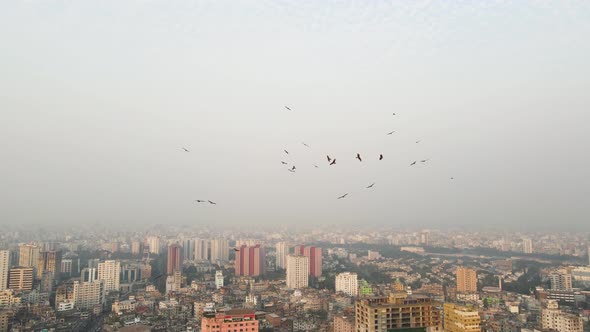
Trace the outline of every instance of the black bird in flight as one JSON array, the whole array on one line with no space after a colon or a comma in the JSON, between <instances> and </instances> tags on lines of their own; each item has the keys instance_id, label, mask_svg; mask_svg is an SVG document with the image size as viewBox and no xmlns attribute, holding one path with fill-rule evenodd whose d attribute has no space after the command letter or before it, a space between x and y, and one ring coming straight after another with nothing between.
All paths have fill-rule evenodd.
<instances>
[{"instance_id":1,"label":"black bird in flight","mask_svg":"<svg viewBox=\"0 0 590 332\"><path fill-rule=\"evenodd\" d=\"M313 166L316 168L318 168L320 167L314 164Z\"/></svg>"},{"instance_id":2,"label":"black bird in flight","mask_svg":"<svg viewBox=\"0 0 590 332\"><path fill-rule=\"evenodd\" d=\"M239 252L240 250L241 249L235 248L233 248L234 251Z\"/></svg>"},{"instance_id":3,"label":"black bird in flight","mask_svg":"<svg viewBox=\"0 0 590 332\"><path fill-rule=\"evenodd\" d=\"M287 107L289 106L284 106L287 110L291 111L291 108Z\"/></svg>"},{"instance_id":4,"label":"black bird in flight","mask_svg":"<svg viewBox=\"0 0 590 332\"><path fill-rule=\"evenodd\" d=\"M416 164L418 162L416 161L413 162L409 165L412 166Z\"/></svg>"},{"instance_id":5,"label":"black bird in flight","mask_svg":"<svg viewBox=\"0 0 590 332\"><path fill-rule=\"evenodd\" d=\"M429 161L429 159L425 159L420 161L422 163L427 163L425 162Z\"/></svg>"},{"instance_id":6,"label":"black bird in flight","mask_svg":"<svg viewBox=\"0 0 590 332\"><path fill-rule=\"evenodd\" d=\"M208 200L208 204L209 203L213 205L214 205L218 204L210 200Z\"/></svg>"},{"instance_id":7,"label":"black bird in flight","mask_svg":"<svg viewBox=\"0 0 590 332\"><path fill-rule=\"evenodd\" d=\"M310 146L304 142L302 142L303 145L309 148L310 148Z\"/></svg>"},{"instance_id":8,"label":"black bird in flight","mask_svg":"<svg viewBox=\"0 0 590 332\"><path fill-rule=\"evenodd\" d=\"M379 160L382 160L384 158L382 153L381 155L380 153Z\"/></svg>"},{"instance_id":9,"label":"black bird in flight","mask_svg":"<svg viewBox=\"0 0 590 332\"><path fill-rule=\"evenodd\" d=\"M289 163L282 161L280 162L284 165L287 165Z\"/></svg>"},{"instance_id":10,"label":"black bird in flight","mask_svg":"<svg viewBox=\"0 0 590 332\"><path fill-rule=\"evenodd\" d=\"M327 157L328 162L331 162L331 159L328 154Z\"/></svg>"},{"instance_id":11,"label":"black bird in flight","mask_svg":"<svg viewBox=\"0 0 590 332\"><path fill-rule=\"evenodd\" d=\"M186 152L191 152L189 150L183 147L182 149Z\"/></svg>"},{"instance_id":12,"label":"black bird in flight","mask_svg":"<svg viewBox=\"0 0 590 332\"><path fill-rule=\"evenodd\" d=\"M372 188L375 184L376 183L373 183L365 188L369 189Z\"/></svg>"},{"instance_id":13,"label":"black bird in flight","mask_svg":"<svg viewBox=\"0 0 590 332\"><path fill-rule=\"evenodd\" d=\"M204 200L194 200L198 203L203 203L207 201Z\"/></svg>"},{"instance_id":14,"label":"black bird in flight","mask_svg":"<svg viewBox=\"0 0 590 332\"><path fill-rule=\"evenodd\" d=\"M396 132L394 131L390 131L392 132L388 132L387 135L391 135Z\"/></svg>"},{"instance_id":15,"label":"black bird in flight","mask_svg":"<svg viewBox=\"0 0 590 332\"><path fill-rule=\"evenodd\" d=\"M397 113L393 113L394 117L396 114Z\"/></svg>"},{"instance_id":16,"label":"black bird in flight","mask_svg":"<svg viewBox=\"0 0 590 332\"><path fill-rule=\"evenodd\" d=\"M362 162L362 159L359 153L357 153L356 159L357 159Z\"/></svg>"},{"instance_id":17,"label":"black bird in flight","mask_svg":"<svg viewBox=\"0 0 590 332\"><path fill-rule=\"evenodd\" d=\"M451 177L450 180L454 180L454 177Z\"/></svg>"},{"instance_id":18,"label":"black bird in flight","mask_svg":"<svg viewBox=\"0 0 590 332\"><path fill-rule=\"evenodd\" d=\"M344 198L349 194L347 193L343 195L338 197L337 199L343 199Z\"/></svg>"},{"instance_id":19,"label":"black bird in flight","mask_svg":"<svg viewBox=\"0 0 590 332\"><path fill-rule=\"evenodd\" d=\"M414 143L420 143L421 141L422 140L418 140Z\"/></svg>"},{"instance_id":20,"label":"black bird in flight","mask_svg":"<svg viewBox=\"0 0 590 332\"><path fill-rule=\"evenodd\" d=\"M295 170L296 168L294 165L291 170Z\"/></svg>"},{"instance_id":21,"label":"black bird in flight","mask_svg":"<svg viewBox=\"0 0 590 332\"><path fill-rule=\"evenodd\" d=\"M286 150L283 151L287 154L288 154L290 153Z\"/></svg>"},{"instance_id":22,"label":"black bird in flight","mask_svg":"<svg viewBox=\"0 0 590 332\"><path fill-rule=\"evenodd\" d=\"M333 159L329 165L335 165L336 163L336 159Z\"/></svg>"}]
</instances>

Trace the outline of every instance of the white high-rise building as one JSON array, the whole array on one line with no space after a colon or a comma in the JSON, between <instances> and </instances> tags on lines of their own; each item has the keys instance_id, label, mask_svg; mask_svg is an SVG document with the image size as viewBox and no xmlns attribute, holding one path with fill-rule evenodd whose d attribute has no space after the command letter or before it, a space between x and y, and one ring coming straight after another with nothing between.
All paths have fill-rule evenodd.
<instances>
[{"instance_id":1,"label":"white high-rise building","mask_svg":"<svg viewBox=\"0 0 590 332\"><path fill-rule=\"evenodd\" d=\"M8 287L8 280L10 265L10 252L7 250L1 250L0 253L0 291L6 290Z\"/></svg>"},{"instance_id":2,"label":"white high-rise building","mask_svg":"<svg viewBox=\"0 0 590 332\"><path fill-rule=\"evenodd\" d=\"M217 270L215 276L215 281L216 289L219 289L224 286L224 278L223 273L221 270Z\"/></svg>"},{"instance_id":3,"label":"white high-rise building","mask_svg":"<svg viewBox=\"0 0 590 332\"><path fill-rule=\"evenodd\" d=\"M151 236L147 237L146 241L149 247L149 253L155 254L159 254L160 252L160 238L157 236Z\"/></svg>"},{"instance_id":4,"label":"white high-rise building","mask_svg":"<svg viewBox=\"0 0 590 332\"><path fill-rule=\"evenodd\" d=\"M209 242L208 240L200 239L195 239L194 244L194 260L201 261L208 260L208 256Z\"/></svg>"},{"instance_id":5,"label":"white high-rise building","mask_svg":"<svg viewBox=\"0 0 590 332\"><path fill-rule=\"evenodd\" d=\"M583 321L582 317L576 315L563 312L558 308L558 303L554 300L549 300L546 306L542 311L541 324L542 329L552 330L560 332L583 332Z\"/></svg>"},{"instance_id":6,"label":"white high-rise building","mask_svg":"<svg viewBox=\"0 0 590 332\"><path fill-rule=\"evenodd\" d=\"M212 240L211 241L211 262L216 262L218 261L223 262L227 262L229 259L229 247L228 240L221 238L217 238Z\"/></svg>"},{"instance_id":7,"label":"white high-rise building","mask_svg":"<svg viewBox=\"0 0 590 332\"><path fill-rule=\"evenodd\" d=\"M297 255L287 255L286 274L286 283L288 288L293 289L303 288L308 286L309 266L309 257Z\"/></svg>"},{"instance_id":8,"label":"white high-rise building","mask_svg":"<svg viewBox=\"0 0 590 332\"><path fill-rule=\"evenodd\" d=\"M522 242L523 249L523 253L528 254L532 254L533 252L533 247L532 240L528 238L524 238Z\"/></svg>"},{"instance_id":9,"label":"white high-rise building","mask_svg":"<svg viewBox=\"0 0 590 332\"><path fill-rule=\"evenodd\" d=\"M104 303L105 296L104 283L100 281L90 282L86 282L74 281L73 288L73 296L75 303L76 307L83 310L92 309L94 305L100 304Z\"/></svg>"},{"instance_id":10,"label":"white high-rise building","mask_svg":"<svg viewBox=\"0 0 590 332\"><path fill-rule=\"evenodd\" d=\"M336 276L335 283L335 288L336 292L342 292L351 296L358 296L358 288L357 273L344 272L346 273L341 273Z\"/></svg>"},{"instance_id":11,"label":"white high-rise building","mask_svg":"<svg viewBox=\"0 0 590 332\"><path fill-rule=\"evenodd\" d=\"M21 267L37 267L40 253L41 249L40 247L32 244L20 244L19 247L19 260L18 265Z\"/></svg>"},{"instance_id":12,"label":"white high-rise building","mask_svg":"<svg viewBox=\"0 0 590 332\"><path fill-rule=\"evenodd\" d=\"M283 242L278 242L276 245L276 268L285 269L286 267L286 262L287 256L289 253L289 247L287 243Z\"/></svg>"},{"instance_id":13,"label":"white high-rise building","mask_svg":"<svg viewBox=\"0 0 590 332\"><path fill-rule=\"evenodd\" d=\"M98 280L104 282L104 288L105 292L114 291L119 291L120 267L120 262L113 260L108 260L98 264Z\"/></svg>"}]
</instances>

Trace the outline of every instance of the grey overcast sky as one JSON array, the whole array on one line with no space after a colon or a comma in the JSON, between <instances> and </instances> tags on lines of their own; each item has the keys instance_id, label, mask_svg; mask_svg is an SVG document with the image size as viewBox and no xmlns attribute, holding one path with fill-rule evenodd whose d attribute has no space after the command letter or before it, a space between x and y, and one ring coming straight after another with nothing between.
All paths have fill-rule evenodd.
<instances>
[{"instance_id":1,"label":"grey overcast sky","mask_svg":"<svg viewBox=\"0 0 590 332\"><path fill-rule=\"evenodd\" d=\"M538 227L552 225L588 227L590 207L590 1L133 1L17 0L0 2L0 224L66 224L216 223L262 225L382 224L394 226L422 225L433 227L465 225ZM217 201L216 206L193 203L196 198ZM280 161L297 166L297 173L289 173ZM328 168L326 154L337 158L337 165ZM424 165L408 166L419 159L431 159ZM366 159L361 163L354 159L358 151Z\"/></svg>"}]
</instances>

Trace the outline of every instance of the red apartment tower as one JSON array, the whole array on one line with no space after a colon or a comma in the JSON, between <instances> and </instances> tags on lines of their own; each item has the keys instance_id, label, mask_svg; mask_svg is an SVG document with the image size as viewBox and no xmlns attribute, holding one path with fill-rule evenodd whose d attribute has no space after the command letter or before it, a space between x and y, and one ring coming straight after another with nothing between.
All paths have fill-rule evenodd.
<instances>
[{"instance_id":1,"label":"red apartment tower","mask_svg":"<svg viewBox=\"0 0 590 332\"><path fill-rule=\"evenodd\" d=\"M309 258L309 275L315 277L320 277L322 274L322 249L313 246L307 247L304 245L299 245L294 248L295 255L301 255L305 256Z\"/></svg>"},{"instance_id":2,"label":"red apartment tower","mask_svg":"<svg viewBox=\"0 0 590 332\"><path fill-rule=\"evenodd\" d=\"M182 247L177 244L172 244L168 246L167 259L167 274L172 275L176 271L182 271L182 266L183 262L182 251L183 253Z\"/></svg>"},{"instance_id":3,"label":"red apartment tower","mask_svg":"<svg viewBox=\"0 0 590 332\"><path fill-rule=\"evenodd\" d=\"M251 247L244 245L238 248L240 250L235 252L235 276L259 276L265 274L265 249L258 244L255 246Z\"/></svg>"}]
</instances>

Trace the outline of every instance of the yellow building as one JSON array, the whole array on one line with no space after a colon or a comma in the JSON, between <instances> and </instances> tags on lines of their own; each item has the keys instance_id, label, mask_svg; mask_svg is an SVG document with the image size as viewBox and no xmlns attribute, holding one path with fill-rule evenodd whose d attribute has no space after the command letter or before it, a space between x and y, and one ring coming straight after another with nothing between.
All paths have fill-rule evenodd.
<instances>
[{"instance_id":1,"label":"yellow building","mask_svg":"<svg viewBox=\"0 0 590 332\"><path fill-rule=\"evenodd\" d=\"M460 293L470 293L477 292L477 274L475 270L467 268L459 267L456 272L457 292Z\"/></svg>"},{"instance_id":2,"label":"yellow building","mask_svg":"<svg viewBox=\"0 0 590 332\"><path fill-rule=\"evenodd\" d=\"M453 332L481 332L481 319L477 310L470 307L449 303L444 303L444 331Z\"/></svg>"}]
</instances>

